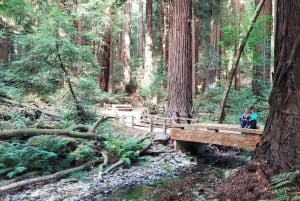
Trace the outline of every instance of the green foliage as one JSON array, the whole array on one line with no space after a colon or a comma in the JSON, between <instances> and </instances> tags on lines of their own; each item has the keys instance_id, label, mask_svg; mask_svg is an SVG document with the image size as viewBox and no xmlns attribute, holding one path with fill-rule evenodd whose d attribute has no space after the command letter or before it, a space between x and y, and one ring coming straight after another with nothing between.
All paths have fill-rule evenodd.
<instances>
[{"instance_id":1,"label":"green foliage","mask_svg":"<svg viewBox=\"0 0 300 201\"><path fill-rule=\"evenodd\" d=\"M143 147L143 143L132 137L127 138L121 133L117 134L113 134L107 135L105 137L104 145L105 143L105 148L108 152L111 158L118 158L122 159L125 163L125 164L130 165L132 160L135 160L139 158L139 156L137 153L137 151L142 149Z\"/></svg>"},{"instance_id":2,"label":"green foliage","mask_svg":"<svg viewBox=\"0 0 300 201\"><path fill-rule=\"evenodd\" d=\"M275 198L270 200L260 200L263 201L286 201L288 200L295 201L300 199L300 192L293 192L293 190L291 186L298 176L299 176L300 172L299 170L296 170L296 171L280 173L281 174L276 175L271 178L272 188L273 189L272 192L274 194Z\"/></svg>"},{"instance_id":3,"label":"green foliage","mask_svg":"<svg viewBox=\"0 0 300 201\"><path fill-rule=\"evenodd\" d=\"M266 120L268 111L267 104L267 98L269 94L268 92L265 93L265 97L258 97L254 96L252 90L247 88L243 88L239 91L233 90L230 91L226 105L226 118L224 123L235 124L239 124L239 117L245 109L255 108L259 116L258 123L259 124L263 125ZM205 116L201 117L201 121L216 121L218 117L220 108L220 104L223 97L224 89L220 87L213 88L207 89L203 95L200 99L194 100L195 109L199 112L211 114L209 116Z\"/></svg>"},{"instance_id":4,"label":"green foliage","mask_svg":"<svg viewBox=\"0 0 300 201\"><path fill-rule=\"evenodd\" d=\"M0 144L0 178L7 179L5 178L10 178L30 172L37 171L42 174L46 174L72 167L76 164L81 164L95 157L94 149L94 145L90 142L81 139L81 141L66 137L48 136L36 136L29 139L27 142L15 141L11 143Z\"/></svg>"},{"instance_id":5,"label":"green foliage","mask_svg":"<svg viewBox=\"0 0 300 201\"><path fill-rule=\"evenodd\" d=\"M167 96L167 92L166 88L167 84L167 76L164 68L163 61L159 61L159 64L154 72L152 81L148 88L141 88L139 91L140 95L142 96L146 103L147 107L151 108L152 107L151 102L154 97L157 97L158 101L161 102L165 100Z\"/></svg>"}]
</instances>

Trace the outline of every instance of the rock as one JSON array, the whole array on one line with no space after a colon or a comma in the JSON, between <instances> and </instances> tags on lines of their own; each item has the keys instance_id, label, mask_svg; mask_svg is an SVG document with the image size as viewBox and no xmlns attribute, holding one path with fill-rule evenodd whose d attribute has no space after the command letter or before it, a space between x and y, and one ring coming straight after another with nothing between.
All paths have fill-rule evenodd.
<instances>
[{"instance_id":1,"label":"rock","mask_svg":"<svg viewBox=\"0 0 300 201\"><path fill-rule=\"evenodd\" d=\"M155 134L153 141L158 143L165 144L167 143L170 138L170 136L165 134Z\"/></svg>"}]
</instances>

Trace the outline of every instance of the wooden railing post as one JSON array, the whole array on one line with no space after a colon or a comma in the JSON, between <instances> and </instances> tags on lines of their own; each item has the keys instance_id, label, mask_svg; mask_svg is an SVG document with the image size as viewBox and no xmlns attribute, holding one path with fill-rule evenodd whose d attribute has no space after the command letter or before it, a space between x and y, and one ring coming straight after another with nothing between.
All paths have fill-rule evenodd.
<instances>
[{"instance_id":1,"label":"wooden railing post","mask_svg":"<svg viewBox=\"0 0 300 201\"><path fill-rule=\"evenodd\" d=\"M134 128L134 115L132 115L131 118L131 127Z\"/></svg>"},{"instance_id":2,"label":"wooden railing post","mask_svg":"<svg viewBox=\"0 0 300 201\"><path fill-rule=\"evenodd\" d=\"M151 115L150 120L150 132L153 132L153 119Z\"/></svg>"},{"instance_id":3,"label":"wooden railing post","mask_svg":"<svg viewBox=\"0 0 300 201\"><path fill-rule=\"evenodd\" d=\"M167 124L166 126L167 122L167 119L165 118L163 118L163 126L164 134L168 133L166 132L167 130Z\"/></svg>"},{"instance_id":4,"label":"wooden railing post","mask_svg":"<svg viewBox=\"0 0 300 201\"><path fill-rule=\"evenodd\" d=\"M124 126L125 120L125 115L122 115L121 122Z\"/></svg>"}]
</instances>

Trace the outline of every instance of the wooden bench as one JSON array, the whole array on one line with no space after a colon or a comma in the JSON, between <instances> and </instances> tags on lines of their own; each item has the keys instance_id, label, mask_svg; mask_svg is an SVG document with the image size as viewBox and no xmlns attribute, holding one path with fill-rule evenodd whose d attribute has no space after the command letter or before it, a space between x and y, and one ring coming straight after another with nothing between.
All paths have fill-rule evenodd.
<instances>
[{"instance_id":1,"label":"wooden bench","mask_svg":"<svg viewBox=\"0 0 300 201\"><path fill-rule=\"evenodd\" d=\"M263 130L262 128L258 129L248 129L242 128L238 125L220 124L206 124L200 123L202 124L180 124L172 125L171 134L171 139L175 140L175 148L178 147L181 141L203 143L220 145L236 147L241 148L255 149L257 143L259 143Z\"/></svg>"},{"instance_id":2,"label":"wooden bench","mask_svg":"<svg viewBox=\"0 0 300 201\"><path fill-rule=\"evenodd\" d=\"M111 106L111 110L114 111L132 111L133 109L132 105L130 104L112 104Z\"/></svg>"}]
</instances>

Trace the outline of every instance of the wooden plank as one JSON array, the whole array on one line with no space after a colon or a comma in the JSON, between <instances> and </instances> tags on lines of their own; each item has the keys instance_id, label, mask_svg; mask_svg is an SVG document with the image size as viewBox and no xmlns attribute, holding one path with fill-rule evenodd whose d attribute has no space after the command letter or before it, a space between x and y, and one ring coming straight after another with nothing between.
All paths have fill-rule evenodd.
<instances>
[{"instance_id":1,"label":"wooden plank","mask_svg":"<svg viewBox=\"0 0 300 201\"><path fill-rule=\"evenodd\" d=\"M194 130L189 130L171 129L171 139L181 141L197 142L204 143L235 147L253 149L255 149L256 145L260 141L260 137L257 135L244 135L236 134L221 132L214 132L202 130L192 131Z\"/></svg>"},{"instance_id":2,"label":"wooden plank","mask_svg":"<svg viewBox=\"0 0 300 201\"><path fill-rule=\"evenodd\" d=\"M207 129L210 130L228 131L236 131L242 133L260 134L260 136L263 132L263 130L261 129L250 129L244 128L230 127L214 126L208 126Z\"/></svg>"}]
</instances>

